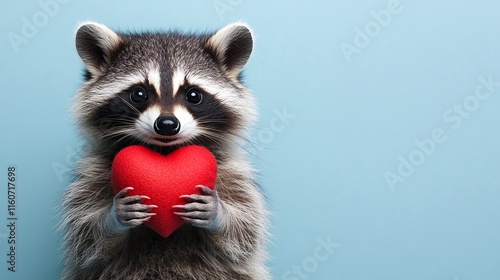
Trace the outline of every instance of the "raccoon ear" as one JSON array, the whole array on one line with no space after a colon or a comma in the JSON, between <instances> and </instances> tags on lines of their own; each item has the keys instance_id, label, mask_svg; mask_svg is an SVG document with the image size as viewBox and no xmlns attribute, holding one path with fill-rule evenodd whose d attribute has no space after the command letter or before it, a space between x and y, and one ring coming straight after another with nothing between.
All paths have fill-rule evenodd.
<instances>
[{"instance_id":1,"label":"raccoon ear","mask_svg":"<svg viewBox=\"0 0 500 280\"><path fill-rule=\"evenodd\" d=\"M249 59L253 46L253 38L251 29L246 25L242 23L234 23L221 29L209 38L205 46L215 57L223 69L230 78L237 79L243 67Z\"/></svg>"},{"instance_id":2,"label":"raccoon ear","mask_svg":"<svg viewBox=\"0 0 500 280\"><path fill-rule=\"evenodd\" d=\"M80 25L77 30L75 41L77 51L81 59L82 59L91 75L95 76L101 74L105 67L110 64L113 55L122 42L121 37L109 28L101 24L92 22L87 22Z\"/></svg>"}]
</instances>

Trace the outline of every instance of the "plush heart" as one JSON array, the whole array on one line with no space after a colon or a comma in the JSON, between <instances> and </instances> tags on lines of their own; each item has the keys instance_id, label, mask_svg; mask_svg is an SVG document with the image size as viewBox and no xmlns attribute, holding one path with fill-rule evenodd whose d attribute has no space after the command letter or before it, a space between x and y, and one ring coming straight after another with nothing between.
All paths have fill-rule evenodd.
<instances>
[{"instance_id":1,"label":"plush heart","mask_svg":"<svg viewBox=\"0 0 500 280\"><path fill-rule=\"evenodd\" d=\"M126 187L134 187L128 195L145 195L151 197L145 203L159 206L150 212L158 213L149 220L145 224L162 236L167 237L183 224L184 220L174 213L173 205L181 205L187 203L179 196L189 194L201 194L195 185L203 185L213 189L215 185L217 174L217 163L212 153L202 146L188 146L182 147L165 156L155 152L143 146L130 146L120 151L116 156L112 165L112 185L115 193Z\"/></svg>"}]
</instances>

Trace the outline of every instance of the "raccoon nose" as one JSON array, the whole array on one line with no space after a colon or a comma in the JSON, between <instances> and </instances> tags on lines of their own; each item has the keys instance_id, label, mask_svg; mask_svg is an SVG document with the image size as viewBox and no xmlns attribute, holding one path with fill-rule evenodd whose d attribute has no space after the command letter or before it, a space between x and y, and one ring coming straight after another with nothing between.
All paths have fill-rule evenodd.
<instances>
[{"instance_id":1,"label":"raccoon nose","mask_svg":"<svg viewBox=\"0 0 500 280\"><path fill-rule=\"evenodd\" d=\"M161 116L156 119L156 120L154 124L154 128L156 133L167 136L172 136L176 134L180 131L180 123L178 119L174 116Z\"/></svg>"}]
</instances>

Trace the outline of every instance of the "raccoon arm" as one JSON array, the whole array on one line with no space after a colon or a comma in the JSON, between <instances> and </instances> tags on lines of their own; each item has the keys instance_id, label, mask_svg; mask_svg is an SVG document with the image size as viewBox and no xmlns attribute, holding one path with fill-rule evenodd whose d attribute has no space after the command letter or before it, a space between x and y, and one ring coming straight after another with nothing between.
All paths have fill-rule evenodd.
<instances>
[{"instance_id":1,"label":"raccoon arm","mask_svg":"<svg viewBox=\"0 0 500 280\"><path fill-rule=\"evenodd\" d=\"M219 197L218 192L205 186L195 186L201 190L201 195L186 195L180 196L189 202L184 205L174 205L175 213L180 216L186 221L197 227L204 228L208 238L213 240L210 244L215 247L214 250L222 254L227 258L237 262L251 256L256 249L261 245L264 236L266 223L265 212L264 208L261 204L262 199L255 197L256 193L249 192L226 194L227 201L224 201L222 197Z\"/></svg>"},{"instance_id":2,"label":"raccoon arm","mask_svg":"<svg viewBox=\"0 0 500 280\"><path fill-rule=\"evenodd\" d=\"M135 196L127 196L128 192L134 188L128 187L123 189L114 196L113 203L108 212L105 222L105 229L107 233L111 235L122 234L130 229L140 225L151 218L156 213L149 213L150 210L158 207L155 205L150 205L142 204L143 201L150 198L146 196L137 195Z\"/></svg>"},{"instance_id":3,"label":"raccoon arm","mask_svg":"<svg viewBox=\"0 0 500 280\"><path fill-rule=\"evenodd\" d=\"M68 261L80 269L91 267L98 264L112 256L114 252L122 243L129 229L138 226L155 214L149 212L156 205L145 205L141 202L148 197L142 196L127 196L127 191L132 188L126 188L114 196L113 200L98 196L97 192L95 193L90 193L79 191L81 188L75 187L76 191L67 202L67 209L66 218L64 224L68 230L65 239L66 254ZM81 197L87 197L87 199L78 199Z\"/></svg>"},{"instance_id":4,"label":"raccoon arm","mask_svg":"<svg viewBox=\"0 0 500 280\"><path fill-rule=\"evenodd\" d=\"M105 206L103 205L85 205L88 207L79 206L86 209L86 214L81 213L74 216L68 225L68 229L65 242L67 262L73 267L78 270L92 267L100 264L111 256L113 251L123 240L125 234L110 234L116 230L110 219L110 213L112 208L111 204Z\"/></svg>"},{"instance_id":5,"label":"raccoon arm","mask_svg":"<svg viewBox=\"0 0 500 280\"><path fill-rule=\"evenodd\" d=\"M216 213L214 218L211 222L206 228L212 231L217 233L221 233L223 231L224 227L225 219L227 215L227 211L224 207L220 201L217 201Z\"/></svg>"},{"instance_id":6,"label":"raccoon arm","mask_svg":"<svg viewBox=\"0 0 500 280\"><path fill-rule=\"evenodd\" d=\"M201 195L193 194L195 195L182 195L181 198L186 199L188 203L181 205L177 205L173 206L174 210L174 214L178 215L186 221L197 227L208 229L215 232L219 232L222 231L222 226L225 215L225 209L222 207L217 191L202 185L197 185L196 188L200 189Z\"/></svg>"},{"instance_id":7,"label":"raccoon arm","mask_svg":"<svg viewBox=\"0 0 500 280\"><path fill-rule=\"evenodd\" d=\"M219 209L220 213L217 218L217 226L212 230L208 231L210 236L214 241L212 244L216 247L215 249L233 261L238 262L246 259L252 256L257 251L261 249L265 242L267 221L265 215L265 211L263 207L260 210L260 204L256 201L252 202L248 201L244 205L240 205L232 201L227 201L221 200Z\"/></svg>"},{"instance_id":8,"label":"raccoon arm","mask_svg":"<svg viewBox=\"0 0 500 280\"><path fill-rule=\"evenodd\" d=\"M116 204L114 201L113 204L108 210L104 218L104 222L103 224L104 228L104 232L105 232L109 235L116 235L121 234L126 232L129 228L121 223L119 220L116 209Z\"/></svg>"},{"instance_id":9,"label":"raccoon arm","mask_svg":"<svg viewBox=\"0 0 500 280\"><path fill-rule=\"evenodd\" d=\"M70 197L66 204L66 216L64 223L68 231L65 236L66 259L68 260L69 265L79 269L90 268L96 265L100 265L114 254L116 250L122 243L129 229L141 223L141 219L136 219L137 215L141 217L151 215L147 213L153 205L143 205L140 203L132 203L142 201L145 197L130 196L126 196L126 193L118 193L112 200L104 197L95 192L82 191L81 185L76 185L74 193ZM79 199L82 197L87 197L87 199Z\"/></svg>"}]
</instances>

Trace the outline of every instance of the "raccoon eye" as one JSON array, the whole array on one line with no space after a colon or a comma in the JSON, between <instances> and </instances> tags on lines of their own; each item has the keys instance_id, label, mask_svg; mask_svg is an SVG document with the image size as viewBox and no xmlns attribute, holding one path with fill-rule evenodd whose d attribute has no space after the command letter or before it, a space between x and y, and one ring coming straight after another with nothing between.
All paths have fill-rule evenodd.
<instances>
[{"instance_id":1,"label":"raccoon eye","mask_svg":"<svg viewBox=\"0 0 500 280\"><path fill-rule=\"evenodd\" d=\"M203 97L199 90L195 88L192 88L188 90L186 96L186 100L191 103L197 105L195 104L200 104L203 98Z\"/></svg>"},{"instance_id":2,"label":"raccoon eye","mask_svg":"<svg viewBox=\"0 0 500 280\"><path fill-rule=\"evenodd\" d=\"M143 87L137 87L133 89L130 94L130 100L134 102L135 103L140 103L146 101L148 97L147 92Z\"/></svg>"}]
</instances>

